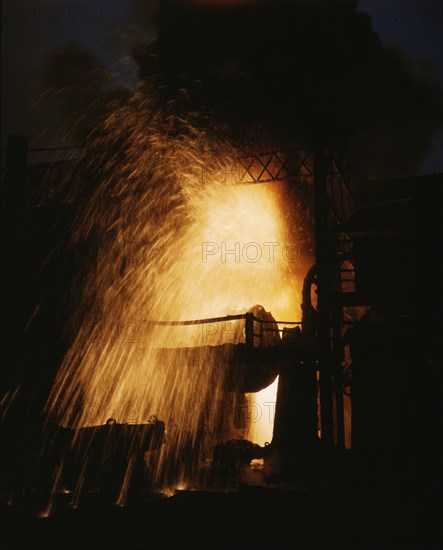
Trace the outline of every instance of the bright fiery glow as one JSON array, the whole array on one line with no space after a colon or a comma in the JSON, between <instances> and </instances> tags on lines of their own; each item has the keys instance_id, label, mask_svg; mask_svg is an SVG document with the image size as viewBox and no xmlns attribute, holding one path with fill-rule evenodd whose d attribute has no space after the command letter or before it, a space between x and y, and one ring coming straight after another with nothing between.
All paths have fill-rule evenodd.
<instances>
[{"instance_id":1,"label":"bright fiery glow","mask_svg":"<svg viewBox=\"0 0 443 550\"><path fill-rule=\"evenodd\" d=\"M278 375L274 382L269 386L254 394L249 394L249 398L251 405L252 412L248 435L248 439L262 446L266 443L271 443L272 439L275 410L278 382Z\"/></svg>"},{"instance_id":2,"label":"bright fiery glow","mask_svg":"<svg viewBox=\"0 0 443 550\"><path fill-rule=\"evenodd\" d=\"M222 421L228 410L228 398L224 381L227 365L222 356L218 365L207 360L208 346L244 341L243 326L238 323L179 327L151 326L146 320L184 320L223 316L260 304L277 319L290 320L298 316L300 288L294 280L293 267L283 250L289 238L281 213L280 195L285 184L269 186L246 186L237 184L232 169L232 150L195 131L187 131L185 137L175 138L161 133L162 121L146 122L143 101L139 99L109 118L102 136L95 140L75 177L87 180L91 172L101 179L75 229L73 241L99 242L96 265L88 271L86 284L78 288L77 305L72 322L73 338L50 397L47 411L63 425L80 426L104 424L111 416L119 422L147 422L153 413L167 424L167 442L160 454L157 476L158 481L164 480L165 464L178 469L180 475L187 476L182 456L186 449L205 454L200 436L202 428L212 435L212 442L232 437ZM272 428L265 408L259 421L251 424L248 437L259 443L271 440ZM158 348L201 347L201 353L189 364L179 351L165 356ZM276 383L253 397L261 403L275 402Z\"/></svg>"}]
</instances>

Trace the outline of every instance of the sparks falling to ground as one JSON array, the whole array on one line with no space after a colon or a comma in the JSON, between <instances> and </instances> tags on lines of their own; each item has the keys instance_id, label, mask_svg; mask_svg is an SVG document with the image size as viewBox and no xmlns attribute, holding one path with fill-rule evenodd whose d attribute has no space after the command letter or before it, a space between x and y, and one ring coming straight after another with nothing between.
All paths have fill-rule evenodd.
<instances>
[{"instance_id":1,"label":"sparks falling to ground","mask_svg":"<svg viewBox=\"0 0 443 550\"><path fill-rule=\"evenodd\" d=\"M289 237L280 212L283 184L266 187L239 185L235 175L234 150L183 120L154 111L140 93L106 119L101 132L93 138L74 175L76 182L97 182L74 229L73 241L94 243L97 250L97 261L88 266L86 281L75 290L77 303L71 325L72 343L62 365L47 406L49 416L63 426L75 427L101 425L112 417L120 423L144 423L154 415L166 422L167 442L162 450L156 476L161 479L166 465L181 464L185 448L201 445L197 438L203 427L212 437L212 443L232 436L224 421L229 404L224 383L227 365L221 360L217 365L208 360L207 349L218 344L244 342L244 329L240 322L179 327L150 325L149 320L176 321L216 317L245 312L257 303L272 313L275 319L294 320L298 313L299 289L294 283L292 264L284 250ZM275 402L276 381L261 400L248 395L255 408L243 435L260 444L272 438L272 421L267 403ZM179 348L201 347L199 358L187 363ZM165 362L161 348L177 349Z\"/></svg>"}]
</instances>

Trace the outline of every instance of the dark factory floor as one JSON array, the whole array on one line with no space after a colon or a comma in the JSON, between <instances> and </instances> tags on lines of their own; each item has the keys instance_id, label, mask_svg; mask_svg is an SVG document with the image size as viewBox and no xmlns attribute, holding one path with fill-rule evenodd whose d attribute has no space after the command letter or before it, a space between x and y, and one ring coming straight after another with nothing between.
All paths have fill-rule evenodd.
<instances>
[{"instance_id":1,"label":"dark factory floor","mask_svg":"<svg viewBox=\"0 0 443 550\"><path fill-rule=\"evenodd\" d=\"M30 512L30 498L22 506L2 504L2 547L10 549L40 549L54 548L105 549L109 548L235 549L267 548L271 549L302 548L389 549L394 548L441 549L441 498L436 491L412 485L408 487L394 487L387 484L357 483L347 486L331 483L311 484L292 486L241 486L237 491L227 492L201 491L177 491L171 496L149 494L133 496L124 507L115 506L98 494L91 494L77 510L69 505L70 495L59 494L48 517L38 517Z\"/></svg>"}]
</instances>

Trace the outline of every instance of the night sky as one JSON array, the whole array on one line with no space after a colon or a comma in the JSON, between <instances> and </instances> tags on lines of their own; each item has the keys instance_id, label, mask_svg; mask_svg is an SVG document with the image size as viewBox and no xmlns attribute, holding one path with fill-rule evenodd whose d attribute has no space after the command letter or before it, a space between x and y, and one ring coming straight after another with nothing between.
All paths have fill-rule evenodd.
<instances>
[{"instance_id":1,"label":"night sky","mask_svg":"<svg viewBox=\"0 0 443 550\"><path fill-rule=\"evenodd\" d=\"M149 1L141 2L136 0L120 1L107 0L83 2L48 0L37 2L27 0L2 2L2 149L6 146L6 135L20 132L29 137L31 147L59 146L68 143L62 134L72 124L65 104L61 106L59 92L47 91L54 83L47 79L48 54L73 43L89 56L86 63L91 73L99 76L88 83L88 98L84 101L89 101L91 92L99 81L100 94L114 95L114 89L119 89L117 96L124 90L129 94L138 85L137 68L131 55L134 43L148 45L155 40L157 33L151 14L156 3ZM443 81L443 36L441 29L443 18L443 2L436 0L413 1L395 0L360 0L358 10L371 16L373 27L387 48L401 50L411 59L415 71L432 79L436 97L441 107L441 85ZM422 174L442 172L443 156L443 131L434 131L433 144L421 167ZM35 154L30 157L30 162L39 162L43 157ZM84 92L73 91L74 101ZM75 75L69 75L70 83L75 82ZM63 79L54 85L63 85Z\"/></svg>"}]
</instances>

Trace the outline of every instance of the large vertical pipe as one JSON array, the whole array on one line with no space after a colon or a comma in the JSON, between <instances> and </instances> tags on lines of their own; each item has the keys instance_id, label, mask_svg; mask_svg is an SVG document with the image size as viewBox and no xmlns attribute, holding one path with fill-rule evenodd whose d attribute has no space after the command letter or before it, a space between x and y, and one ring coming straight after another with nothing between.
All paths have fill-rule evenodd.
<instances>
[{"instance_id":1,"label":"large vertical pipe","mask_svg":"<svg viewBox=\"0 0 443 550\"><path fill-rule=\"evenodd\" d=\"M317 144L314 151L314 178L316 259L318 287L318 300L317 307L318 311L320 356L319 360L320 378L319 382L321 413L321 439L326 445L333 446L333 414L332 385L331 353L330 342L330 324L331 320L330 291L329 285L330 281L329 265L330 247L328 231L328 211L326 181L327 177L327 163L325 147L323 144Z\"/></svg>"}]
</instances>

